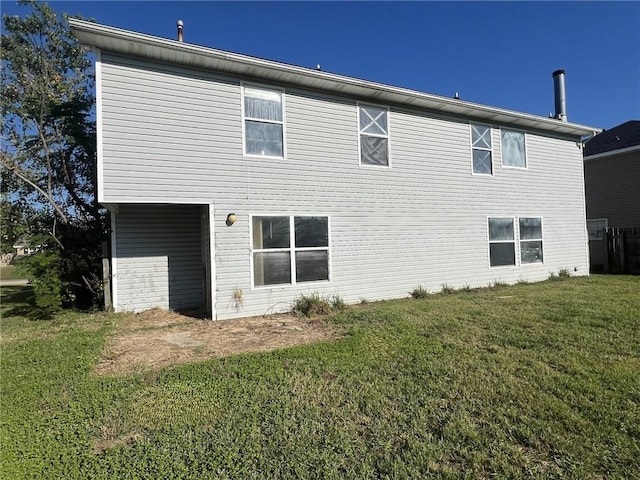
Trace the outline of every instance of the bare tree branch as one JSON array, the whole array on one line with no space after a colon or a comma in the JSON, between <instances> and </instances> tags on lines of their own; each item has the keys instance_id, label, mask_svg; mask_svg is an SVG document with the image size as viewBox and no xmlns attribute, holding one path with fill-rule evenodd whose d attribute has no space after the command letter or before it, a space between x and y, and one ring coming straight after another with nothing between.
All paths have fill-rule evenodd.
<instances>
[{"instance_id":1,"label":"bare tree branch","mask_svg":"<svg viewBox=\"0 0 640 480\"><path fill-rule=\"evenodd\" d=\"M52 195L51 195L44 190L24 172L10 160L8 155L3 152L0 152L0 165L14 173L19 179L26 183L43 196L47 201L55 210L56 212L65 223L68 223L69 219L61 206L57 204Z\"/></svg>"}]
</instances>

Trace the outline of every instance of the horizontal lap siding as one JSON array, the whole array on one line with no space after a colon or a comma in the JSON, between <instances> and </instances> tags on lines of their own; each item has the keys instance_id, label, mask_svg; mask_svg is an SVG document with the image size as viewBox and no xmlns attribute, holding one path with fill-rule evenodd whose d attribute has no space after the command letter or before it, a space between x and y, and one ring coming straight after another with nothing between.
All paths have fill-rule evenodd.
<instances>
[{"instance_id":1,"label":"horizontal lap siding","mask_svg":"<svg viewBox=\"0 0 640 480\"><path fill-rule=\"evenodd\" d=\"M640 151L630 153L585 161L585 185L587 205L587 215L588 219L607 218L609 226L633 226L640 225Z\"/></svg>"},{"instance_id":2,"label":"horizontal lap siding","mask_svg":"<svg viewBox=\"0 0 640 480\"><path fill-rule=\"evenodd\" d=\"M287 90L287 160L248 159L249 205L240 215L233 241L224 242L229 227L217 228L217 253L236 248L236 253L218 273L218 314L220 318L238 315L232 307L230 279L245 292L242 312L257 314L288 308L296 294L315 290L328 294L339 293L349 302L406 296L415 285L421 284L435 292L445 283L458 287L487 285L494 281L542 280L561 268L577 269L578 273L585 274L587 269L581 158L575 142L544 137L533 134L527 134L529 168L525 170L505 169L500 166L500 132L496 127L493 132L495 177L472 176L468 123L392 109L390 119L392 169L358 166L356 103L320 98L295 90ZM249 234L248 214L316 214L330 215L332 282L251 290L245 265L249 260L248 238ZM544 224L544 264L489 268L487 226L487 215L542 216Z\"/></svg>"},{"instance_id":3,"label":"horizontal lap siding","mask_svg":"<svg viewBox=\"0 0 640 480\"><path fill-rule=\"evenodd\" d=\"M116 250L113 255L115 265L117 297L117 309L127 311L139 311L154 307L176 309L197 308L203 305L203 285L200 225L201 207L176 205L125 205L120 205L120 211L115 216Z\"/></svg>"},{"instance_id":4,"label":"horizontal lap siding","mask_svg":"<svg viewBox=\"0 0 640 480\"><path fill-rule=\"evenodd\" d=\"M231 198L246 195L246 165L242 157L242 127L239 82L214 75L102 54L102 126L104 203L153 201L209 202L216 194Z\"/></svg>"},{"instance_id":5,"label":"horizontal lap siding","mask_svg":"<svg viewBox=\"0 0 640 480\"><path fill-rule=\"evenodd\" d=\"M111 99L105 127L112 142L105 160L105 194L117 202L163 199L170 201L214 202L216 317L225 318L287 310L296 294L315 290L329 294L337 293L350 302L406 296L417 284L438 291L444 282L456 287L488 285L491 281L541 280L560 268L577 268L579 274L587 271L581 153L574 142L527 133L528 169L505 169L500 164L500 129L493 127L494 176L472 175L469 122L392 106L389 116L391 168L359 166L357 111L356 100L285 87L285 126L287 159L243 158L240 82L201 73L160 72L162 88L155 88L153 66L138 73L130 66L115 65L104 69L111 70ZM330 216L331 258L331 282L269 288L251 288L249 216L264 214L296 215L313 214ZM543 216L545 264L489 268L486 216ZM117 98L119 73L127 74L126 91L130 102L135 91L147 100L134 100L144 122L136 125L136 112L127 112L126 103ZM234 212L239 220L231 227L225 225L226 214ZM234 291L242 290L242 305L234 301ZM174 98L174 89L191 93ZM142 76L149 93L135 79ZM192 118L188 114L191 104L195 108Z\"/></svg>"}]
</instances>

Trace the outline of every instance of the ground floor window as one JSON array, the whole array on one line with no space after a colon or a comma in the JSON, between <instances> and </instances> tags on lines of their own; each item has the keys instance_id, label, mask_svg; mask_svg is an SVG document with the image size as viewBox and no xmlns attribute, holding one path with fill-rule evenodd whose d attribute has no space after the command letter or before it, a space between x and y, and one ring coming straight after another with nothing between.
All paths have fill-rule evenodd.
<instances>
[{"instance_id":1,"label":"ground floor window","mask_svg":"<svg viewBox=\"0 0 640 480\"><path fill-rule=\"evenodd\" d=\"M328 217L318 216L253 216L252 221L252 248L253 280L254 286L282 285L329 280L329 224Z\"/></svg>"},{"instance_id":2,"label":"ground floor window","mask_svg":"<svg viewBox=\"0 0 640 480\"><path fill-rule=\"evenodd\" d=\"M543 248L542 219L538 217L524 217L520 218L504 217L488 217L489 252L490 267L510 265L516 265L516 248L519 252L520 264L543 263Z\"/></svg>"},{"instance_id":3,"label":"ground floor window","mask_svg":"<svg viewBox=\"0 0 640 480\"><path fill-rule=\"evenodd\" d=\"M543 257L542 222L542 218L519 218L520 250L521 264L537 263L543 263Z\"/></svg>"},{"instance_id":4,"label":"ground floor window","mask_svg":"<svg viewBox=\"0 0 640 480\"><path fill-rule=\"evenodd\" d=\"M490 266L515 265L515 249L514 222L514 218L488 218L489 238Z\"/></svg>"}]
</instances>

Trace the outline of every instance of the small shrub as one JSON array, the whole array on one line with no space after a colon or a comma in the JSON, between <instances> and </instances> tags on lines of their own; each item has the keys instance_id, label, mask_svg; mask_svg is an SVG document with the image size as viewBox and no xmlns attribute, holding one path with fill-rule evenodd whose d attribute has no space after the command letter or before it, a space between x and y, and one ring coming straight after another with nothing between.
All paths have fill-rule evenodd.
<instances>
[{"instance_id":1,"label":"small shrub","mask_svg":"<svg viewBox=\"0 0 640 480\"><path fill-rule=\"evenodd\" d=\"M446 295L455 293L455 289L451 286L445 282L445 283L442 284L441 289L441 293Z\"/></svg>"},{"instance_id":2,"label":"small shrub","mask_svg":"<svg viewBox=\"0 0 640 480\"><path fill-rule=\"evenodd\" d=\"M43 250L23 258L17 264L18 270L30 278L33 289L36 307L33 316L39 319L51 319L55 314L61 310L63 299L63 285L60 275L60 256L57 250Z\"/></svg>"},{"instance_id":3,"label":"small shrub","mask_svg":"<svg viewBox=\"0 0 640 480\"><path fill-rule=\"evenodd\" d=\"M490 283L490 288L499 288L508 286L508 284L498 279L495 279L491 285Z\"/></svg>"},{"instance_id":4,"label":"small shrub","mask_svg":"<svg viewBox=\"0 0 640 480\"><path fill-rule=\"evenodd\" d=\"M365 298L360 298L359 302L361 305L365 305L369 303L367 299Z\"/></svg>"},{"instance_id":5,"label":"small shrub","mask_svg":"<svg viewBox=\"0 0 640 480\"><path fill-rule=\"evenodd\" d=\"M295 315L309 317L319 315L324 315L330 313L331 309L331 305L329 299L321 295L317 291L310 294L300 294L294 301L292 310Z\"/></svg>"},{"instance_id":6,"label":"small shrub","mask_svg":"<svg viewBox=\"0 0 640 480\"><path fill-rule=\"evenodd\" d=\"M332 309L337 311L341 311L346 310L347 306L346 302L342 299L342 297L336 294L335 294L330 297L330 302Z\"/></svg>"},{"instance_id":7,"label":"small shrub","mask_svg":"<svg viewBox=\"0 0 640 480\"><path fill-rule=\"evenodd\" d=\"M557 276L554 272L550 272L548 279L552 281L564 280L571 277L571 274L569 270L565 268L561 268L558 273Z\"/></svg>"},{"instance_id":8,"label":"small shrub","mask_svg":"<svg viewBox=\"0 0 640 480\"><path fill-rule=\"evenodd\" d=\"M414 288L414 290L410 292L410 295L415 299L422 299L426 298L429 294L429 293L423 286L419 285L418 287Z\"/></svg>"},{"instance_id":9,"label":"small shrub","mask_svg":"<svg viewBox=\"0 0 640 480\"><path fill-rule=\"evenodd\" d=\"M337 294L329 296L322 295L317 292L314 292L310 294L301 294L293 301L292 311L296 316L310 317L322 315L326 315L335 311L341 311L347 308L346 302Z\"/></svg>"},{"instance_id":10,"label":"small shrub","mask_svg":"<svg viewBox=\"0 0 640 480\"><path fill-rule=\"evenodd\" d=\"M569 269L565 268L561 268L559 271L558 276L560 278L567 278L571 277L571 274Z\"/></svg>"},{"instance_id":11,"label":"small shrub","mask_svg":"<svg viewBox=\"0 0 640 480\"><path fill-rule=\"evenodd\" d=\"M461 290L468 293L468 292L472 292L474 289L467 283Z\"/></svg>"}]
</instances>

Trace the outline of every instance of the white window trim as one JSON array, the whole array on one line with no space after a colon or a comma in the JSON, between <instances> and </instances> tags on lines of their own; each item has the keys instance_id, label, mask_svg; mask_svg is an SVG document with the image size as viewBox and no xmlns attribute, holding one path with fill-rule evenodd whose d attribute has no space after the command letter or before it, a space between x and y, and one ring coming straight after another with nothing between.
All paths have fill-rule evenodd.
<instances>
[{"instance_id":1,"label":"white window trim","mask_svg":"<svg viewBox=\"0 0 640 480\"><path fill-rule=\"evenodd\" d=\"M490 215L486 217L487 251L487 258L489 269L512 268L518 266L518 250L516 228L517 222L517 218L509 215ZM514 244L514 264L510 265L497 265L495 266L491 265L491 252L490 245L498 243L503 243ZM513 223L513 227L514 231L512 240L491 240L490 236L489 219L511 219Z\"/></svg>"},{"instance_id":2,"label":"white window trim","mask_svg":"<svg viewBox=\"0 0 640 480\"><path fill-rule=\"evenodd\" d=\"M358 155L359 166L366 167L387 169L392 167L391 154L391 133L390 110L388 106L370 103L356 102L357 118ZM375 165L364 163L362 164L361 135L365 135L380 138L387 138L387 165ZM360 126L360 113L361 107L371 107L386 110L387 130L387 134L385 135L362 133Z\"/></svg>"},{"instance_id":3,"label":"white window trim","mask_svg":"<svg viewBox=\"0 0 640 480\"><path fill-rule=\"evenodd\" d=\"M518 222L518 245L519 253L518 257L520 266L525 267L537 265L544 265L545 261L544 244L545 244L544 237L544 220L542 216L530 215L532 216L523 215L517 218ZM541 227L541 237L533 239L524 239L524 240L520 238L520 227L519 223L521 218L536 218L540 220ZM542 262L528 262L526 263L522 262L521 243L528 241L540 241L542 246Z\"/></svg>"},{"instance_id":4,"label":"white window trim","mask_svg":"<svg viewBox=\"0 0 640 480\"><path fill-rule=\"evenodd\" d=\"M259 214L251 214L249 217L250 261L251 290L261 290L279 288L281 289L302 286L327 285L332 283L331 221L331 217L325 214L307 213L288 214L276 213L261 213ZM254 253L259 252L290 252L291 283L286 283L255 286L254 273ZM284 248L262 249L255 249L253 246L253 217L289 217L289 223L290 246ZM327 240L328 244L327 247L295 247L295 217L320 217L327 218L327 223L328 235ZM321 280L306 282L296 282L295 257L295 253L299 251L327 251L328 273L328 280Z\"/></svg>"},{"instance_id":5,"label":"white window trim","mask_svg":"<svg viewBox=\"0 0 640 480\"><path fill-rule=\"evenodd\" d=\"M243 156L253 158L282 159L287 159L286 134L286 120L285 89L268 85L246 82L240 82L241 91L242 143ZM259 155L247 153L246 148L246 122L247 120L265 123L278 124L282 125L282 130L283 152L282 156L264 155ZM275 92L280 93L281 99L282 117L282 121L268 120L250 117L245 117L245 87Z\"/></svg>"},{"instance_id":6,"label":"white window trim","mask_svg":"<svg viewBox=\"0 0 640 480\"><path fill-rule=\"evenodd\" d=\"M493 269L536 266L544 265L546 256L545 254L544 225L544 218L540 215L522 215L518 216L504 215L496 214L498 215L486 215L487 254L488 268ZM493 243L514 243L515 259L515 263L511 265L505 265L491 266L491 258L490 245ZM514 232L514 240L490 240L489 219L493 218L510 218L513 220ZM535 218L540 219L541 225L541 233L542 237L538 239L531 239L521 240L520 235L519 222L521 218ZM542 242L542 262L523 263L521 256L521 242L538 241Z\"/></svg>"},{"instance_id":7,"label":"white window trim","mask_svg":"<svg viewBox=\"0 0 640 480\"><path fill-rule=\"evenodd\" d=\"M529 165L528 158L527 132L523 130L512 128L500 127L500 159L501 167L506 169L527 170ZM502 131L518 132L523 134L524 144L524 154L525 166L523 167L509 165L505 165L503 161L503 151L504 153L502 138Z\"/></svg>"},{"instance_id":8,"label":"white window trim","mask_svg":"<svg viewBox=\"0 0 640 480\"><path fill-rule=\"evenodd\" d=\"M471 151L471 171L472 175L487 177L493 177L495 174L495 164L494 160L495 156L495 152L493 146L493 128L491 125L473 122L469 122L469 139ZM473 152L475 150L489 151L491 156L491 173L482 173L474 171ZM481 147L474 147L473 142L473 127L474 125L486 127L489 129L489 138L491 143L491 147L489 149Z\"/></svg>"}]
</instances>

